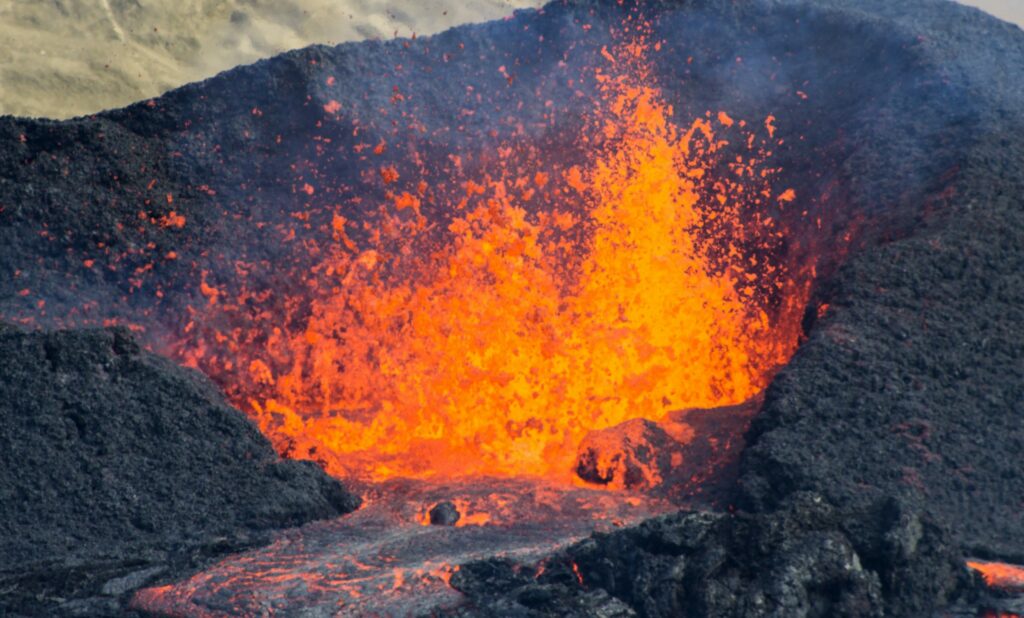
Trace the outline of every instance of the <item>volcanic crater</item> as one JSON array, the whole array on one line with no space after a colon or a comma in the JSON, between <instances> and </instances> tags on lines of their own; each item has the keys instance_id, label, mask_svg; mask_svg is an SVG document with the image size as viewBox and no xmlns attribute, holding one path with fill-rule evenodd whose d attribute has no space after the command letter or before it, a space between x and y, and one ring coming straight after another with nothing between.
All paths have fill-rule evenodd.
<instances>
[{"instance_id":1,"label":"volcanic crater","mask_svg":"<svg viewBox=\"0 0 1024 618\"><path fill-rule=\"evenodd\" d=\"M64 122L0 118L0 307L4 373L0 378L0 607L15 615L249 615L910 616L1009 615L1024 610L1016 564L1024 564L1024 410L1024 78L1024 33L977 11L939 0L598 2L578 0L428 37L306 48L231 71L127 108Z\"/></svg>"}]
</instances>

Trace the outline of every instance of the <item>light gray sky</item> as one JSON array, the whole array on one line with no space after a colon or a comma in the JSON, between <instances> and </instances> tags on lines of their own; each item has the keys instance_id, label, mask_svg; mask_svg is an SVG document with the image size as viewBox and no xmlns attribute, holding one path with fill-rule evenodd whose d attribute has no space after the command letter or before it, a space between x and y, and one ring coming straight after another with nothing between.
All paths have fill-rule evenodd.
<instances>
[{"instance_id":1,"label":"light gray sky","mask_svg":"<svg viewBox=\"0 0 1024 618\"><path fill-rule=\"evenodd\" d=\"M960 3L978 7L1004 20L1016 23L1024 28L1024 0L960 0Z\"/></svg>"}]
</instances>

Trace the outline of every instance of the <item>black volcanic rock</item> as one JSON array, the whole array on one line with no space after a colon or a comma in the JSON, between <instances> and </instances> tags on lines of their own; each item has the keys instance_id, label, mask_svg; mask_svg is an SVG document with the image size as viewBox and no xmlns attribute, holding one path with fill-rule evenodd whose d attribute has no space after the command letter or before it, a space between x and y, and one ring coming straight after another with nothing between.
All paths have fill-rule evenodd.
<instances>
[{"instance_id":1,"label":"black volcanic rock","mask_svg":"<svg viewBox=\"0 0 1024 618\"><path fill-rule=\"evenodd\" d=\"M451 584L468 595L471 603L454 614L465 616L624 616L710 618L928 616L958 596L970 582L953 538L942 527L893 501L882 501L861 511L839 511L811 493L792 496L781 508L769 514L680 513L650 520L639 526L609 534L598 534L548 559L541 569L529 569L499 559L467 564L454 575Z\"/></svg>"},{"instance_id":2,"label":"black volcanic rock","mask_svg":"<svg viewBox=\"0 0 1024 618\"><path fill-rule=\"evenodd\" d=\"M1009 175L997 181L1009 195L987 200L966 193L964 211L943 230L893 244L849 262L822 293L831 306L790 364L769 387L762 413L755 421L742 462L742 506L759 510L768 509L792 491L814 491L842 504L866 503L883 495L896 495L956 525L968 547L977 552L1017 559L1024 554L1021 535L1024 477L1021 461L1024 445L1024 202L1024 182ZM1015 155L1024 162L1024 148L1017 146ZM984 176L992 170L975 170Z\"/></svg>"},{"instance_id":3,"label":"black volcanic rock","mask_svg":"<svg viewBox=\"0 0 1024 618\"><path fill-rule=\"evenodd\" d=\"M268 541L268 531L351 512L360 502L312 463L280 460L268 442L240 412L228 406L214 386L200 374L143 351L128 332L122 329L29 333L3 327L0 332L0 609L32 615L119 613L126 594L156 578L173 576L223 553Z\"/></svg>"},{"instance_id":4,"label":"black volcanic rock","mask_svg":"<svg viewBox=\"0 0 1024 618\"><path fill-rule=\"evenodd\" d=\"M428 513L430 525L447 526L454 526L462 516L453 502L449 501L443 501L432 507Z\"/></svg>"},{"instance_id":5,"label":"black volcanic rock","mask_svg":"<svg viewBox=\"0 0 1024 618\"><path fill-rule=\"evenodd\" d=\"M951 524L969 553L1024 562L1024 472L1019 461L1024 445L1024 75L1008 66L1024 66L1024 31L953 3L925 2L892 4L865 0L862 4L885 22L917 33L923 51L949 80L962 80L977 103L970 106L977 133L963 149L944 194L950 205L931 214L908 236L857 254L819 287L814 305L829 305L821 319L808 312L807 340L767 390L763 410L753 425L743 457L738 505L754 510L770 510L792 492L812 491L844 506L868 504L882 496L898 496L905 502ZM966 109L956 101L936 102L952 117Z\"/></svg>"},{"instance_id":6,"label":"black volcanic rock","mask_svg":"<svg viewBox=\"0 0 1024 618\"><path fill-rule=\"evenodd\" d=\"M613 427L589 433L578 447L575 472L578 477L591 484L608 485L613 483L631 490L653 488L652 477L658 480L671 469L672 456L680 451L682 446L658 424L645 419L634 419Z\"/></svg>"},{"instance_id":7,"label":"black volcanic rock","mask_svg":"<svg viewBox=\"0 0 1024 618\"><path fill-rule=\"evenodd\" d=\"M657 423L644 419L634 419L606 429L590 432L578 445L575 474L588 483L632 490L665 498L676 504L696 504L718 508L726 506L733 497L739 470L739 456L745 445L743 438L762 405L762 399L758 397L742 404L711 409L685 409L671 412Z\"/></svg>"}]
</instances>

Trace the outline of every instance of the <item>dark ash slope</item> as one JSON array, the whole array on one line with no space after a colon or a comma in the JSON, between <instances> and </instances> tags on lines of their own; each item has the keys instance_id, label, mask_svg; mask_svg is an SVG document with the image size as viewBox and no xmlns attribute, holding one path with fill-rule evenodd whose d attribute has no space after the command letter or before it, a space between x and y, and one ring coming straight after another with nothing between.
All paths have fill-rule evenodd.
<instances>
[{"instance_id":1,"label":"dark ash slope","mask_svg":"<svg viewBox=\"0 0 1024 618\"><path fill-rule=\"evenodd\" d=\"M958 159L955 177L945 190L950 202L907 238L861 253L821 286L818 298L831 306L823 319L809 328L809 338L767 391L765 406L750 435L752 444L745 454L740 505L758 510L769 508L794 490L813 490L840 504L863 504L893 494L951 523L971 552L1021 561L1024 557L1024 470L1019 459L1024 450L1024 77L1024 31L950 2L899 3L863 2L886 22L915 33L945 79L961 81L970 100L975 134ZM944 101L938 103L952 118L964 112Z\"/></svg>"},{"instance_id":2,"label":"dark ash slope","mask_svg":"<svg viewBox=\"0 0 1024 618\"><path fill-rule=\"evenodd\" d=\"M141 350L128 332L121 330L86 330L33 335L0 326L0 516L0 613L39 615L120 615L131 592L143 584L180 575L222 554L267 542L270 530L351 512L359 501L312 463L280 460L252 423L227 404L206 377Z\"/></svg>"}]
</instances>

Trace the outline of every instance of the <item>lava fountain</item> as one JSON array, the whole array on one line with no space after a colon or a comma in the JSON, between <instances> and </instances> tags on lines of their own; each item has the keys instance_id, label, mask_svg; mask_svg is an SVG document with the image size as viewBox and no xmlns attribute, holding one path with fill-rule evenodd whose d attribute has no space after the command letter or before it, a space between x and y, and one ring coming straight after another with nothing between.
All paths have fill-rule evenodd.
<instances>
[{"instance_id":1,"label":"lava fountain","mask_svg":"<svg viewBox=\"0 0 1024 618\"><path fill-rule=\"evenodd\" d=\"M275 301L284 312L252 311L274 295L242 281L226 286L201 278L206 305L194 312L172 353L215 378L285 456L315 460L331 474L363 487L365 505L356 515L307 527L257 552L231 558L183 583L140 591L135 606L160 613L194 615L199 607L290 607L288 599L300 593L303 605L352 615L425 613L458 605L461 597L447 583L460 564L498 554L531 562L596 530L611 530L672 509L711 488L736 459L744 425L757 409L758 396L796 349L815 271L814 260L789 254L787 222L803 218L794 189L777 187L781 170L771 164L773 149L781 144L772 115L748 122L719 109L688 118L666 100L654 77L650 58L661 50L647 23L633 15L623 21L617 43L600 47L600 66L591 69L595 95L567 149L521 139L480 153L415 151L398 163L386 158L390 143L356 145L367 164L356 199L329 212L328 241L310 242L310 266L282 265L291 282ZM434 524L432 510L447 504L456 517L452 526ZM344 110L332 101L323 107L332 116Z\"/></svg>"},{"instance_id":2,"label":"lava fountain","mask_svg":"<svg viewBox=\"0 0 1024 618\"><path fill-rule=\"evenodd\" d=\"M598 102L583 117L577 141L587 160L566 163L557 152L521 145L497 148L485 164L470 169L452 153L456 178L432 184L426 156L406 170L383 164L364 181L384 198L358 203L359 220L340 208L331 218L331 239L295 294L284 300L288 316L270 325L247 321L244 290L235 302L203 278L203 294L209 299L174 352L186 362L216 377L284 455L318 460L332 475L376 481L392 478L535 477L570 483L577 447L588 433L640 418L657 421L673 410L727 406L754 398L796 349L814 267L788 264L781 249L787 235L779 215L797 200L794 190L773 190L772 148L780 142L771 116L747 123L715 109L684 123L657 86L648 59L660 50L643 22L629 18L623 26L620 44L601 49L603 65L593 70ZM382 142L371 149L380 156L388 146Z\"/></svg>"}]
</instances>

